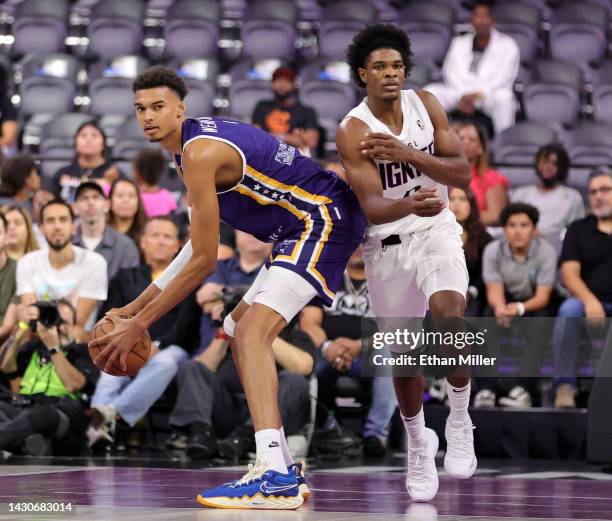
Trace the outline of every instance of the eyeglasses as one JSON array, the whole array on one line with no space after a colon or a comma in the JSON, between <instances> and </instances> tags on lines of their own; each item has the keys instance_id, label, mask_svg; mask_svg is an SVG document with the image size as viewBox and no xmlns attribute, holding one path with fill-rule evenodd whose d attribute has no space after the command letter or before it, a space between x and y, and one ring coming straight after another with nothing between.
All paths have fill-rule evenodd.
<instances>
[{"instance_id":1,"label":"eyeglasses","mask_svg":"<svg viewBox=\"0 0 612 521\"><path fill-rule=\"evenodd\" d=\"M612 187L610 186L607 186L596 189L592 189L588 190L588 195L590 196L594 196L599 192L600 192L604 195L608 194L608 193L612 192Z\"/></svg>"}]
</instances>

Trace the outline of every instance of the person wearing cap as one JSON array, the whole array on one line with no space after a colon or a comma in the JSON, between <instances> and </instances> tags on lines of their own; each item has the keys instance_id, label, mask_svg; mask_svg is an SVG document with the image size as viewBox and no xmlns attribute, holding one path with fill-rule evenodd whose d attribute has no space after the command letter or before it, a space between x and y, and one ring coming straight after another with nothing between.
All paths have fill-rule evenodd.
<instances>
[{"instance_id":1,"label":"person wearing cap","mask_svg":"<svg viewBox=\"0 0 612 521\"><path fill-rule=\"evenodd\" d=\"M107 262L108 275L109 281L120 269L137 267L140 263L140 256L138 248L132 239L112 228L107 222L107 216L109 212L109 203L101 186L96 182L91 181L80 184L76 189L74 206L76 214L80 217L80 222L73 240L73 244L98 253L104 257Z\"/></svg>"},{"instance_id":2,"label":"person wearing cap","mask_svg":"<svg viewBox=\"0 0 612 521\"><path fill-rule=\"evenodd\" d=\"M297 147L303 153L312 153L318 147L319 137L317 115L314 109L300 103L297 95L295 70L285 67L280 67L273 72L271 84L275 99L269 100L263 100L257 103L252 116L252 124L278 137L290 145Z\"/></svg>"}]
</instances>

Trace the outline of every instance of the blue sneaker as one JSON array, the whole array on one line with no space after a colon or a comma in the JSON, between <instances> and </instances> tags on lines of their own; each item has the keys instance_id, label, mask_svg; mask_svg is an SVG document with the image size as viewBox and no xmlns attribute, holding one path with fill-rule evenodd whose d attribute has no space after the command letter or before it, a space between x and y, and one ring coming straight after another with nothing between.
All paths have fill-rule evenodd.
<instances>
[{"instance_id":1,"label":"blue sneaker","mask_svg":"<svg viewBox=\"0 0 612 521\"><path fill-rule=\"evenodd\" d=\"M248 471L241 479L227 483L212 489L203 491L197 498L198 503L206 506L216 508L255 509L296 509L301 506L304 500L300 492L295 471L291 470L286 475L269 469L266 460L257 460L254 465L249 464Z\"/></svg>"},{"instance_id":2,"label":"blue sneaker","mask_svg":"<svg viewBox=\"0 0 612 521\"><path fill-rule=\"evenodd\" d=\"M296 462L288 467L288 470L295 473L300 493L305 500L309 498L311 494L311 492L308 486L305 476L305 472L306 464L302 459L300 462Z\"/></svg>"}]
</instances>

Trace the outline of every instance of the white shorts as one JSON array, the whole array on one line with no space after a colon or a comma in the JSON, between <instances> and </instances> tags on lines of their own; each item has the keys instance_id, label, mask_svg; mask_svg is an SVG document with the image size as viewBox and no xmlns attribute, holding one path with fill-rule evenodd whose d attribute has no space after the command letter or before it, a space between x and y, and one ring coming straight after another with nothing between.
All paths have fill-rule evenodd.
<instances>
[{"instance_id":1,"label":"white shorts","mask_svg":"<svg viewBox=\"0 0 612 521\"><path fill-rule=\"evenodd\" d=\"M255 280L244 295L242 300L250 306L255 302L262 304L278 312L289 323L301 309L318 295L317 289L302 277L290 270L277 266L272 266L268 269L264 265L260 270Z\"/></svg>"},{"instance_id":2,"label":"white shorts","mask_svg":"<svg viewBox=\"0 0 612 521\"><path fill-rule=\"evenodd\" d=\"M400 235L401 243L397 245L382 247L380 239L369 238L364 245L364 253L368 290L374 312L377 317L398 317L415 318L425 316L430 298L436 292L448 290L457 292L465 296L467 292L469 278L466 266L461 235L461 226L454 221L442 221L428 230Z\"/></svg>"}]
</instances>

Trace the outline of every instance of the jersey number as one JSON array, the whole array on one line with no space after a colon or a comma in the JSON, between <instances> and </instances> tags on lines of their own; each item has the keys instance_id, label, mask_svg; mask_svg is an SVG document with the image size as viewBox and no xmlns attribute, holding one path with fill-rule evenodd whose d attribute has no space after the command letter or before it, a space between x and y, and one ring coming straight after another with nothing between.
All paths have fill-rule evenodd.
<instances>
[{"instance_id":1,"label":"jersey number","mask_svg":"<svg viewBox=\"0 0 612 521\"><path fill-rule=\"evenodd\" d=\"M413 194L412 193L417 191L421 189L421 187L422 186L418 185L409 190L405 193L404 198L406 198Z\"/></svg>"}]
</instances>

